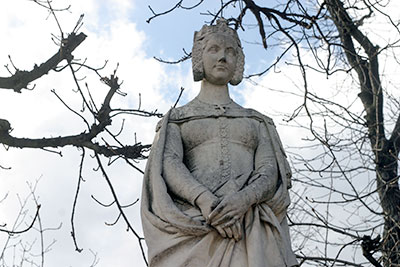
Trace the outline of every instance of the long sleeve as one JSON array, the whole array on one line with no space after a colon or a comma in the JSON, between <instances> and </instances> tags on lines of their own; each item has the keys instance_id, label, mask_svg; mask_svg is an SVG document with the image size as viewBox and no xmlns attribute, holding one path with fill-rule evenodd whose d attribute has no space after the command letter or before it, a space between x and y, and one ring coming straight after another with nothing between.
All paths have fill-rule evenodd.
<instances>
[{"instance_id":1,"label":"long sleeve","mask_svg":"<svg viewBox=\"0 0 400 267\"><path fill-rule=\"evenodd\" d=\"M259 128L259 135L258 145L255 154L254 167L254 171L248 185L241 190L247 197L252 204L260 203L273 197L274 193L275 193L278 180L278 170L277 163L274 152L270 137L264 123L260 123Z\"/></svg>"},{"instance_id":2,"label":"long sleeve","mask_svg":"<svg viewBox=\"0 0 400 267\"><path fill-rule=\"evenodd\" d=\"M195 202L199 195L209 190L203 185L196 181L182 161L184 156L182 140L179 125L170 122L167 127L167 131L163 162L163 176L170 191L177 196L187 201L195 206Z\"/></svg>"}]
</instances>

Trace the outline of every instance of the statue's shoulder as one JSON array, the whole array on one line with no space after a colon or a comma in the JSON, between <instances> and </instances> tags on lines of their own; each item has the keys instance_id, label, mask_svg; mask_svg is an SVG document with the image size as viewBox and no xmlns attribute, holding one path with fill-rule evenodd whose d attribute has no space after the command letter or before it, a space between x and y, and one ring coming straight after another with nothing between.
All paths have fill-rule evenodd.
<instances>
[{"instance_id":1,"label":"statue's shoulder","mask_svg":"<svg viewBox=\"0 0 400 267\"><path fill-rule=\"evenodd\" d=\"M169 118L170 121L178 121L188 116L191 112L190 113L191 108L188 102L188 104L185 105L180 107L171 108Z\"/></svg>"},{"instance_id":2,"label":"statue's shoulder","mask_svg":"<svg viewBox=\"0 0 400 267\"><path fill-rule=\"evenodd\" d=\"M195 99L191 101L184 105L179 107L171 108L169 116L169 121L172 122L176 122L178 123L187 120L187 119L201 115L204 115L201 108L198 104L196 100Z\"/></svg>"},{"instance_id":3,"label":"statue's shoulder","mask_svg":"<svg viewBox=\"0 0 400 267\"><path fill-rule=\"evenodd\" d=\"M163 123L166 119L169 122L178 122L186 118L192 114L193 112L193 108L189 101L189 103L180 107L173 107L162 117L160 121L159 120L156 127L156 131L160 131L159 130L163 124Z\"/></svg>"},{"instance_id":4,"label":"statue's shoulder","mask_svg":"<svg viewBox=\"0 0 400 267\"><path fill-rule=\"evenodd\" d=\"M256 110L249 108L244 108L245 112L247 112L249 117L253 117L258 118L258 119L263 121L269 125L275 127L275 125L273 119L266 115Z\"/></svg>"}]
</instances>

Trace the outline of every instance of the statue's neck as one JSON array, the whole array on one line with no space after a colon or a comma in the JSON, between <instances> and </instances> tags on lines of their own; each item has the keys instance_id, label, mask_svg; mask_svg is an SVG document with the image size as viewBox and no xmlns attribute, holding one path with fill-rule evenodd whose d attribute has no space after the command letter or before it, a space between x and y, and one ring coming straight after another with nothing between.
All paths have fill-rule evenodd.
<instances>
[{"instance_id":1,"label":"statue's neck","mask_svg":"<svg viewBox=\"0 0 400 267\"><path fill-rule=\"evenodd\" d=\"M232 102L229 93L228 85L218 85L212 84L206 80L204 79L202 80L200 92L197 97L200 101L210 104L227 104L231 102Z\"/></svg>"}]
</instances>

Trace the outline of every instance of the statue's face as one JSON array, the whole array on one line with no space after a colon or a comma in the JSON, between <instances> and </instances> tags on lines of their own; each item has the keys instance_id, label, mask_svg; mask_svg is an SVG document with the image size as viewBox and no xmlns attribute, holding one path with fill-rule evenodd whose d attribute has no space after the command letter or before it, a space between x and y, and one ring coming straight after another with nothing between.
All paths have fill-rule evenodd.
<instances>
[{"instance_id":1,"label":"statue's face","mask_svg":"<svg viewBox=\"0 0 400 267\"><path fill-rule=\"evenodd\" d=\"M212 34L209 38L203 52L202 59L204 71L204 78L209 82L213 84L220 85L224 85L228 83L232 78L234 74L236 66L237 57L236 52L236 45L232 37L222 34Z\"/></svg>"}]
</instances>

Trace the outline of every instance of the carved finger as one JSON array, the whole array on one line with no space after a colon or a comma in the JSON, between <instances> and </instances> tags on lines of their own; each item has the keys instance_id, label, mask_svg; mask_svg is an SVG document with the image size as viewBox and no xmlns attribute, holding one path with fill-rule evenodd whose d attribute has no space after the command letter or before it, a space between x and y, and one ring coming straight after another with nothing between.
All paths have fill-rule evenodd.
<instances>
[{"instance_id":1,"label":"carved finger","mask_svg":"<svg viewBox=\"0 0 400 267\"><path fill-rule=\"evenodd\" d=\"M225 215L220 218L214 218L214 221L211 222L211 225L215 226L217 225L221 225L227 223L227 224L233 220L233 216L229 215ZM232 225L232 224L233 223L229 224Z\"/></svg>"},{"instance_id":2,"label":"carved finger","mask_svg":"<svg viewBox=\"0 0 400 267\"><path fill-rule=\"evenodd\" d=\"M213 220L211 221L211 225L215 226L218 225L224 224L224 226L223 227L232 225L232 224L240 217L232 212L228 213L222 214L218 216L215 216Z\"/></svg>"},{"instance_id":3,"label":"carved finger","mask_svg":"<svg viewBox=\"0 0 400 267\"><path fill-rule=\"evenodd\" d=\"M233 238L237 243L239 235L238 229L239 230L237 227L236 223L234 223L230 228L232 231L232 236Z\"/></svg>"},{"instance_id":4,"label":"carved finger","mask_svg":"<svg viewBox=\"0 0 400 267\"><path fill-rule=\"evenodd\" d=\"M233 238L233 229L232 231L231 227L227 227L222 229L225 231L228 238Z\"/></svg>"},{"instance_id":5,"label":"carved finger","mask_svg":"<svg viewBox=\"0 0 400 267\"><path fill-rule=\"evenodd\" d=\"M224 224L223 225L222 227L225 228L226 227L230 227L235 224L236 220L232 218L232 219Z\"/></svg>"},{"instance_id":6,"label":"carved finger","mask_svg":"<svg viewBox=\"0 0 400 267\"><path fill-rule=\"evenodd\" d=\"M209 215L207 219L210 222L214 220L216 216L217 218L218 216L219 214L220 216L221 210L224 208L222 207L221 206L222 203L220 203Z\"/></svg>"},{"instance_id":7,"label":"carved finger","mask_svg":"<svg viewBox=\"0 0 400 267\"><path fill-rule=\"evenodd\" d=\"M224 238L226 238L227 235L226 234L225 230L220 226L216 226L215 228L220 235Z\"/></svg>"},{"instance_id":8,"label":"carved finger","mask_svg":"<svg viewBox=\"0 0 400 267\"><path fill-rule=\"evenodd\" d=\"M236 242L240 240L241 240L242 236L242 229L241 225L239 221L236 221L234 225L231 227L234 229L233 233L235 234L233 235Z\"/></svg>"},{"instance_id":9,"label":"carved finger","mask_svg":"<svg viewBox=\"0 0 400 267\"><path fill-rule=\"evenodd\" d=\"M233 217L227 222L223 225L224 229L226 227L229 227L233 225L237 222L238 222L239 218L239 216L235 216Z\"/></svg>"},{"instance_id":10,"label":"carved finger","mask_svg":"<svg viewBox=\"0 0 400 267\"><path fill-rule=\"evenodd\" d=\"M209 214L208 219L209 223L214 226L214 225L218 225L213 223L215 222L213 221L217 221L221 219L221 217L223 214L219 212L216 209L214 210Z\"/></svg>"}]
</instances>

